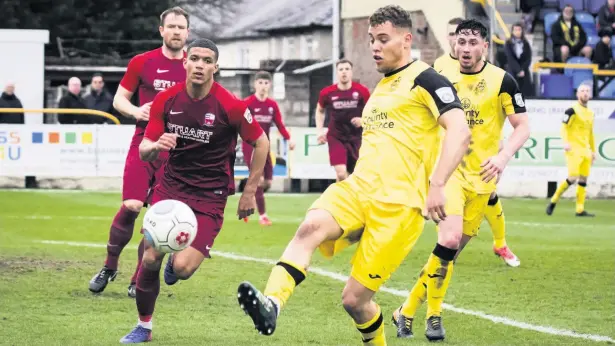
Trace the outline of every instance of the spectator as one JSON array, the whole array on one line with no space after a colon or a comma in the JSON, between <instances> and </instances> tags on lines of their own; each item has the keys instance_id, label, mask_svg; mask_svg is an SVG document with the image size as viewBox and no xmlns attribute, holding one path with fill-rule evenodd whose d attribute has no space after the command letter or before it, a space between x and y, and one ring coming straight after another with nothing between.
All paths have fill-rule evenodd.
<instances>
[{"instance_id":1,"label":"spectator","mask_svg":"<svg viewBox=\"0 0 615 346\"><path fill-rule=\"evenodd\" d=\"M592 62L599 65L599 69L613 69L613 57L610 45L611 38L613 31L608 27L600 30L599 35L601 39L597 44L593 53Z\"/></svg>"},{"instance_id":2,"label":"spectator","mask_svg":"<svg viewBox=\"0 0 615 346\"><path fill-rule=\"evenodd\" d=\"M566 62L571 57L583 55L589 59L591 58L592 48L586 45L587 41L587 36L584 30L574 17L574 10L572 6L566 5L557 21L553 23L551 31L551 36L553 43L554 60L557 62Z\"/></svg>"},{"instance_id":3,"label":"spectator","mask_svg":"<svg viewBox=\"0 0 615 346\"><path fill-rule=\"evenodd\" d=\"M524 14L523 18L524 18L526 28L528 33L533 33L533 29L536 23L539 19L540 10L543 5L543 0L521 0L520 6L521 10Z\"/></svg>"},{"instance_id":4,"label":"spectator","mask_svg":"<svg viewBox=\"0 0 615 346\"><path fill-rule=\"evenodd\" d=\"M4 91L0 97L0 108L23 108L23 107L19 99L14 94L15 87L13 83L8 83L5 87ZM0 123L9 124L24 124L24 112L18 113L0 113Z\"/></svg>"},{"instance_id":5,"label":"spectator","mask_svg":"<svg viewBox=\"0 0 615 346\"><path fill-rule=\"evenodd\" d=\"M87 109L84 99L80 96L81 88L81 80L76 77L71 77L68 82L68 94L61 98L59 104L59 108L74 109ZM84 114L66 114L60 113L58 116L58 121L62 124L88 124L95 123L98 117Z\"/></svg>"},{"instance_id":6,"label":"spectator","mask_svg":"<svg viewBox=\"0 0 615 346\"><path fill-rule=\"evenodd\" d=\"M598 25L600 30L607 28L615 31L615 0L608 0L606 4L601 7L598 13Z\"/></svg>"},{"instance_id":7,"label":"spectator","mask_svg":"<svg viewBox=\"0 0 615 346\"><path fill-rule=\"evenodd\" d=\"M533 89L531 80L530 67L532 56L531 46L525 37L522 23L514 23L511 29L512 33L511 38L506 41L505 46L507 65L506 69L516 80L522 93L526 97L533 96Z\"/></svg>"},{"instance_id":8,"label":"spectator","mask_svg":"<svg viewBox=\"0 0 615 346\"><path fill-rule=\"evenodd\" d=\"M104 87L104 83L103 76L98 73L93 75L90 86L91 92L84 97L86 108L90 109L97 110L108 113L112 113L113 109L113 97ZM98 117L97 123L104 123L106 119L102 117Z\"/></svg>"}]
</instances>

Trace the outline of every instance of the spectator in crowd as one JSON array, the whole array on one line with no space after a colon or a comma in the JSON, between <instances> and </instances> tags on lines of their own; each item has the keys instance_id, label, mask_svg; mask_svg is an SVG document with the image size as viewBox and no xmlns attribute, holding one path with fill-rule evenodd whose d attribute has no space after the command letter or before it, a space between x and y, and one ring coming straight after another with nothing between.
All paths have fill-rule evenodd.
<instances>
[{"instance_id":1,"label":"spectator in crowd","mask_svg":"<svg viewBox=\"0 0 615 346\"><path fill-rule=\"evenodd\" d=\"M586 33L582 27L574 17L574 10L572 6L566 5L557 21L553 23L551 31L551 38L553 42L553 46L554 60L557 62L566 62L570 57L579 56L584 56L590 59L592 52L592 48L586 45L587 41L587 37Z\"/></svg>"},{"instance_id":2,"label":"spectator in crowd","mask_svg":"<svg viewBox=\"0 0 615 346\"><path fill-rule=\"evenodd\" d=\"M14 83L8 83L5 87L4 91L0 97L0 108L23 108L21 103L14 93L15 87ZM0 123L9 124L24 124L24 112L19 112L17 113L0 113Z\"/></svg>"},{"instance_id":3,"label":"spectator in crowd","mask_svg":"<svg viewBox=\"0 0 615 346\"><path fill-rule=\"evenodd\" d=\"M90 93L84 97L86 108L90 109L97 110L108 113L113 113L113 97L104 87L104 83L103 76L99 73L97 73L92 76L90 87ZM97 123L103 123L107 120L102 117L98 117Z\"/></svg>"},{"instance_id":4,"label":"spectator in crowd","mask_svg":"<svg viewBox=\"0 0 615 346\"><path fill-rule=\"evenodd\" d=\"M512 33L511 38L506 41L505 46L507 65L506 69L516 80L522 93L526 97L533 96L533 90L530 71L530 66L532 58L532 52L530 44L525 37L522 23L516 23L512 25L511 31Z\"/></svg>"},{"instance_id":5,"label":"spectator in crowd","mask_svg":"<svg viewBox=\"0 0 615 346\"><path fill-rule=\"evenodd\" d=\"M68 93L60 99L59 108L74 109L87 109L84 99L80 96L81 90L81 80L76 77L71 77L68 82ZM84 114L68 114L60 113L58 116L58 121L62 124L91 124L96 122L98 117L96 116Z\"/></svg>"},{"instance_id":6,"label":"spectator in crowd","mask_svg":"<svg viewBox=\"0 0 615 346\"><path fill-rule=\"evenodd\" d=\"M611 37L614 31L607 27L599 30L599 35L601 39L597 44L594 50L592 60L593 63L598 64L600 69L613 69L613 57L611 47L610 49Z\"/></svg>"},{"instance_id":7,"label":"spectator in crowd","mask_svg":"<svg viewBox=\"0 0 615 346\"><path fill-rule=\"evenodd\" d=\"M533 33L533 29L536 23L539 19L540 10L543 5L543 0L521 0L520 5L521 10L524 14L525 27L528 33Z\"/></svg>"},{"instance_id":8,"label":"spectator in crowd","mask_svg":"<svg viewBox=\"0 0 615 346\"><path fill-rule=\"evenodd\" d=\"M615 31L615 0L608 0L606 4L601 7L598 13L598 25L600 30L607 28Z\"/></svg>"}]
</instances>

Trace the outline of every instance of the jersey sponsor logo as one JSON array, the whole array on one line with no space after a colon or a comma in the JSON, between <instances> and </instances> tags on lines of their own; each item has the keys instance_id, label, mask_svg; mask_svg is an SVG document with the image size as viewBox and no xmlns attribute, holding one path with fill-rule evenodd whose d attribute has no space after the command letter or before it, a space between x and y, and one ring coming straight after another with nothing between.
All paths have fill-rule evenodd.
<instances>
[{"instance_id":1,"label":"jersey sponsor logo","mask_svg":"<svg viewBox=\"0 0 615 346\"><path fill-rule=\"evenodd\" d=\"M168 72L170 70L167 70L157 69L157 73L161 74L164 73Z\"/></svg>"},{"instance_id":2,"label":"jersey sponsor logo","mask_svg":"<svg viewBox=\"0 0 615 346\"><path fill-rule=\"evenodd\" d=\"M440 88L435 90L436 94L443 103L451 103L455 100L455 96L453 91L451 87L442 87Z\"/></svg>"},{"instance_id":3,"label":"jersey sponsor logo","mask_svg":"<svg viewBox=\"0 0 615 346\"><path fill-rule=\"evenodd\" d=\"M380 111L378 108L374 108L371 110L371 114L362 116L362 126L364 130L368 130L387 129L394 128L395 122L388 119L388 115L387 112Z\"/></svg>"},{"instance_id":4,"label":"jersey sponsor logo","mask_svg":"<svg viewBox=\"0 0 615 346\"><path fill-rule=\"evenodd\" d=\"M213 127L214 125L215 119L215 115L211 113L206 113L204 116L204 125L209 127Z\"/></svg>"},{"instance_id":5,"label":"jersey sponsor logo","mask_svg":"<svg viewBox=\"0 0 615 346\"><path fill-rule=\"evenodd\" d=\"M525 107L525 105L522 94L520 93L516 93L514 96L515 101L518 106L521 107Z\"/></svg>"},{"instance_id":6,"label":"jersey sponsor logo","mask_svg":"<svg viewBox=\"0 0 615 346\"><path fill-rule=\"evenodd\" d=\"M171 81L160 79L155 79L153 83L154 90L163 91L170 87L174 86L176 83L175 81Z\"/></svg>"},{"instance_id":7,"label":"jersey sponsor logo","mask_svg":"<svg viewBox=\"0 0 615 346\"><path fill-rule=\"evenodd\" d=\"M253 122L253 118L251 113L249 109L247 107L244 113L244 117L249 124L251 124Z\"/></svg>"},{"instance_id":8,"label":"jersey sponsor logo","mask_svg":"<svg viewBox=\"0 0 615 346\"><path fill-rule=\"evenodd\" d=\"M350 109L357 108L358 106L358 100L340 100L332 103L334 109L338 110L343 109Z\"/></svg>"},{"instance_id":9,"label":"jersey sponsor logo","mask_svg":"<svg viewBox=\"0 0 615 346\"><path fill-rule=\"evenodd\" d=\"M210 143L210 138L213 134L213 132L187 126L176 124L167 121L167 127L171 133L178 134L180 138L190 140L196 141L204 143Z\"/></svg>"},{"instance_id":10,"label":"jersey sponsor logo","mask_svg":"<svg viewBox=\"0 0 615 346\"><path fill-rule=\"evenodd\" d=\"M273 116L269 115L262 115L256 114L255 113L254 118L258 123L271 123L273 118Z\"/></svg>"},{"instance_id":11,"label":"jersey sponsor logo","mask_svg":"<svg viewBox=\"0 0 615 346\"><path fill-rule=\"evenodd\" d=\"M480 125L484 124L484 119L480 118L480 111L473 109L471 101L467 98L463 98L461 101L461 104L465 114L468 126L472 127L476 125Z\"/></svg>"}]
</instances>

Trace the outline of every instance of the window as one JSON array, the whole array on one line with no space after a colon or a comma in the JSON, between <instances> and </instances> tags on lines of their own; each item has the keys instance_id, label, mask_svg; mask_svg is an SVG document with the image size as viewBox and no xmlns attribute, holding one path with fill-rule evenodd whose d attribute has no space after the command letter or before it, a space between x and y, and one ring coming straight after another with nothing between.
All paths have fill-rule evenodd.
<instances>
[{"instance_id":1,"label":"window","mask_svg":"<svg viewBox=\"0 0 615 346\"><path fill-rule=\"evenodd\" d=\"M305 60L309 59L313 59L314 44L314 40L312 35L305 35L307 36L302 36L301 53L300 59Z\"/></svg>"},{"instance_id":2,"label":"window","mask_svg":"<svg viewBox=\"0 0 615 346\"><path fill-rule=\"evenodd\" d=\"M296 43L294 37L285 37L284 41L283 58L284 59L293 59L295 56Z\"/></svg>"},{"instance_id":3,"label":"window","mask_svg":"<svg viewBox=\"0 0 615 346\"><path fill-rule=\"evenodd\" d=\"M249 57L249 55L250 51L248 47L245 47L245 44L240 44L238 58L238 67L249 67L250 62Z\"/></svg>"}]
</instances>

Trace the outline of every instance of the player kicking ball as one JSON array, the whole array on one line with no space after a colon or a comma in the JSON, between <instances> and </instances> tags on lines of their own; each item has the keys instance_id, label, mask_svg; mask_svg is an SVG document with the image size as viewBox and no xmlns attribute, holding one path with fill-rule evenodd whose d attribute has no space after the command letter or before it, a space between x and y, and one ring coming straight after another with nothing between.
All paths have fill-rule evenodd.
<instances>
[{"instance_id":1,"label":"player kicking ball","mask_svg":"<svg viewBox=\"0 0 615 346\"><path fill-rule=\"evenodd\" d=\"M141 210L151 196L152 188L160 178L167 153L163 151L154 161L144 162L139 157L139 145L142 140L149 117L152 101L159 92L177 83L185 81L185 70L183 66L184 54L183 50L189 31L189 14L179 7L174 7L163 12L160 17L160 34L163 39L162 47L136 56L129 62L126 73L121 81L114 99L114 107L123 115L135 118L137 122L126 160L123 177L122 198L123 202L111 225L107 247L107 255L103 268L89 281L89 291L96 293L102 293L109 282L114 280L117 274L119 257L122 251L132 238L135 222ZM144 248L144 243L141 239L138 250L138 262L128 288L128 296L135 298L135 283ZM130 101L133 95L138 90L140 107L134 106Z\"/></svg>"},{"instance_id":2,"label":"player kicking ball","mask_svg":"<svg viewBox=\"0 0 615 346\"><path fill-rule=\"evenodd\" d=\"M394 314L394 320L398 330L397 335L402 338L413 337L412 322L418 307L427 300L427 318L425 335L429 341L444 340L445 330L442 323L442 304L452 276L454 261L469 241L477 235L491 194L495 191L497 176L501 174L512 157L522 146L529 137L529 123L522 95L514 78L505 71L483 60L484 53L488 46L486 26L475 20L463 20L456 29L457 39L455 50L460 63L460 75L453 81L465 112L467 122L472 132L472 141L460 164L445 187L446 203L445 210L447 217L438 223L438 241L426 264L420 272L418 279L405 303ZM504 124L507 119L514 129L505 146L499 152L499 144Z\"/></svg>"},{"instance_id":3,"label":"player kicking ball","mask_svg":"<svg viewBox=\"0 0 615 346\"><path fill-rule=\"evenodd\" d=\"M271 86L272 78L271 73L264 71L256 72L254 83L254 87L255 93L244 100L253 116L269 138L270 129L273 123L284 139L289 141L289 149L293 150L295 146L294 142L290 141L290 135L283 122L281 113L277 102L269 97L269 91ZM262 226L269 226L272 224L266 213L264 193L271 187L273 176L273 166L271 156L268 155L264 170L264 174L256 193L256 201L259 214L259 221ZM242 149L245 161L249 168L252 157L253 147L247 143L242 143Z\"/></svg>"},{"instance_id":4,"label":"player kicking ball","mask_svg":"<svg viewBox=\"0 0 615 346\"><path fill-rule=\"evenodd\" d=\"M595 149L595 142L593 130L594 114L587 106L592 92L590 85L582 84L577 90L577 103L565 111L561 131L568 170L568 177L559 185L546 210L547 215L552 215L553 211L561 196L571 185L578 181L576 197L576 216L581 217L594 217L595 215L585 210L585 203L587 179L596 156Z\"/></svg>"},{"instance_id":5,"label":"player kicking ball","mask_svg":"<svg viewBox=\"0 0 615 346\"><path fill-rule=\"evenodd\" d=\"M237 210L239 220L254 213L255 205L254 197L269 150L269 143L266 136L251 114L245 103L213 80L213 75L218 69L218 50L216 45L208 39L198 39L189 44L184 65L186 72L186 82L177 84L155 96L150 112L150 121L147 126L144 138L139 147L140 158L147 162L155 161L162 152L170 152L164 171L164 176L154 190L151 204L168 199L178 200L188 205L195 214L198 226L195 238L189 247L169 257L164 273L164 281L169 285L190 278L210 252L216 237L222 228L224 211L228 196L234 193L234 179L233 174L234 152L238 133L244 141L255 145L250 173ZM138 313L138 325L120 341L124 343L138 343L150 341L152 332L152 317L160 286L160 270L164 255L147 244L136 283L136 302Z\"/></svg>"},{"instance_id":6,"label":"player kicking ball","mask_svg":"<svg viewBox=\"0 0 615 346\"><path fill-rule=\"evenodd\" d=\"M369 18L369 34L371 53L378 71L384 75L365 106L362 116L363 134L359 158L354 172L345 180L332 184L313 204L278 262L272 270L263 294L252 283L244 282L238 286L238 300L241 307L251 318L257 330L262 334L271 335L277 327L279 315L296 287L305 280L313 253L319 248L325 257L330 257L352 244L358 242L352 262L351 274L342 292L342 304L354 322L364 345L386 345L383 317L380 307L372 298L406 257L423 231L425 217L437 220L448 219L444 212L444 186L467 150L470 140L470 132L453 85L424 62L410 59L412 40L410 14L401 7L390 5L376 10ZM441 157L434 169L432 157L436 157L440 146L427 144L438 142L440 125L446 129Z\"/></svg>"}]
</instances>

